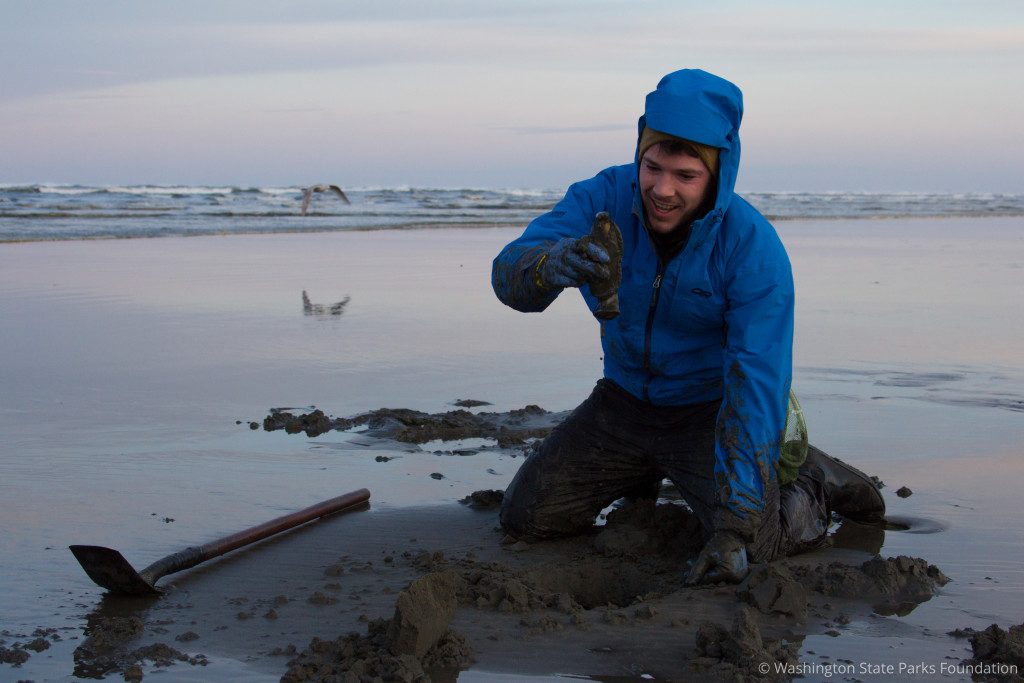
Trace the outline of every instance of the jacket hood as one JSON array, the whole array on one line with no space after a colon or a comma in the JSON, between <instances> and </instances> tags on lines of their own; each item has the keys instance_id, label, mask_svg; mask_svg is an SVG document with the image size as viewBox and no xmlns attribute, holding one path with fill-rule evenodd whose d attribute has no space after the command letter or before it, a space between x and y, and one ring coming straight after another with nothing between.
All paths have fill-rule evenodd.
<instances>
[{"instance_id":1,"label":"jacket hood","mask_svg":"<svg viewBox=\"0 0 1024 683\"><path fill-rule=\"evenodd\" d=\"M740 161L740 145L739 130L743 111L742 94L739 88L727 80L701 70L686 69L673 72L663 77L655 90L647 95L644 115L638 120L638 134L635 162L639 165L639 137L646 126L670 135L719 148L719 173L715 209L725 212L733 195Z\"/></svg>"}]
</instances>

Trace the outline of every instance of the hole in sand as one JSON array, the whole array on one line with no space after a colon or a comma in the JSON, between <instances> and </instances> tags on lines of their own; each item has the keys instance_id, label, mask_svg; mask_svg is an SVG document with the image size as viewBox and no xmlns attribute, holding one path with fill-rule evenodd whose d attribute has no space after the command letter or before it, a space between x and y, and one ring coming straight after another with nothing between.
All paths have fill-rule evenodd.
<instances>
[{"instance_id":1,"label":"hole in sand","mask_svg":"<svg viewBox=\"0 0 1024 683\"><path fill-rule=\"evenodd\" d=\"M942 532L948 529L948 524L937 520L922 517L902 516L887 516L885 522L885 529L888 531L899 531L916 534L929 534Z\"/></svg>"},{"instance_id":2,"label":"hole in sand","mask_svg":"<svg viewBox=\"0 0 1024 683\"><path fill-rule=\"evenodd\" d=\"M645 595L657 589L653 577L629 565L606 565L594 562L575 567L560 567L531 571L529 578L539 591L554 594L565 593L586 610L612 605L619 607L624 607L642 600Z\"/></svg>"}]
</instances>

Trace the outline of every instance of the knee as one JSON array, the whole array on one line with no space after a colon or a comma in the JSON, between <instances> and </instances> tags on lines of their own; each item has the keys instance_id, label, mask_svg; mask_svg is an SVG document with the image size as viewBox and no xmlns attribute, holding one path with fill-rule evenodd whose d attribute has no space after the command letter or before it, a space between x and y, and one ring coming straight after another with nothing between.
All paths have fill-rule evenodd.
<instances>
[{"instance_id":1,"label":"knee","mask_svg":"<svg viewBox=\"0 0 1024 683\"><path fill-rule=\"evenodd\" d=\"M546 532L543 526L538 523L536 512L538 505L529 487L517 486L518 481L514 481L505 492L500 510L499 518L500 524L505 533L519 540L524 540L530 542L550 537L552 534Z\"/></svg>"},{"instance_id":2,"label":"knee","mask_svg":"<svg viewBox=\"0 0 1024 683\"><path fill-rule=\"evenodd\" d=\"M516 476L503 497L499 518L502 529L511 537L529 542L551 539L579 533L581 525L574 514L574 504L570 501L561 501L537 481L528 476Z\"/></svg>"},{"instance_id":3,"label":"knee","mask_svg":"<svg viewBox=\"0 0 1024 683\"><path fill-rule=\"evenodd\" d=\"M499 518L501 526L506 533L518 539L531 540L545 536L536 521L538 510L542 509L543 498L546 493L541 472L544 457L541 451L546 446L550 447L551 443L556 439L555 435L549 435L545 441L534 446L533 450L511 481L503 496Z\"/></svg>"},{"instance_id":4,"label":"knee","mask_svg":"<svg viewBox=\"0 0 1024 683\"><path fill-rule=\"evenodd\" d=\"M510 504L510 498L507 494L503 500L500 512L500 525L505 533L517 539L522 539L527 535L526 531L527 527L527 517L522 507Z\"/></svg>"}]
</instances>

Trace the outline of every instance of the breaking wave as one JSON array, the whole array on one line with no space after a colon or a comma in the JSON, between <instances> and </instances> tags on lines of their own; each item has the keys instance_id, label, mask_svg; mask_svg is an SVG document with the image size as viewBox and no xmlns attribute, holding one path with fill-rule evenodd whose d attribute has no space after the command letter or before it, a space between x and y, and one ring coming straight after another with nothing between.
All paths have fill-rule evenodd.
<instances>
[{"instance_id":1,"label":"breaking wave","mask_svg":"<svg viewBox=\"0 0 1024 683\"><path fill-rule=\"evenodd\" d=\"M225 234L494 226L523 226L561 199L562 190L522 189L382 187L344 188L352 203L346 204L328 192L315 195L308 213L301 216L302 188L281 186L111 185L39 184L0 184L0 241L20 241L143 237L177 235ZM743 196L772 220L817 219L877 219L919 217L959 217L1024 216L1024 195L987 193L949 194L934 193L780 192L752 192Z\"/></svg>"}]
</instances>

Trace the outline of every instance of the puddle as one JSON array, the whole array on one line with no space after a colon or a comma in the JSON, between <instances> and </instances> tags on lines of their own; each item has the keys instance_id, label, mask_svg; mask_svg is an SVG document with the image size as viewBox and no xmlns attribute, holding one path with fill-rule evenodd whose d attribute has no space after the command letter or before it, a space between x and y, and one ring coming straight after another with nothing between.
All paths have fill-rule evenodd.
<instances>
[{"instance_id":1,"label":"puddle","mask_svg":"<svg viewBox=\"0 0 1024 683\"><path fill-rule=\"evenodd\" d=\"M424 451L433 452L439 451L459 455L469 455L474 454L467 451L474 451L485 449L492 449L498 447L498 442L496 438L472 437L473 438L456 439L452 440L434 439L419 445Z\"/></svg>"}]
</instances>

